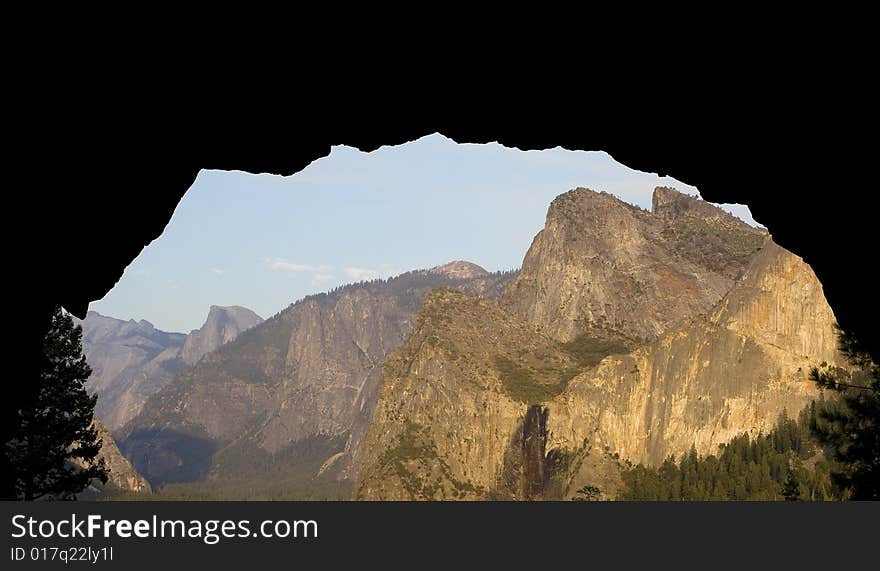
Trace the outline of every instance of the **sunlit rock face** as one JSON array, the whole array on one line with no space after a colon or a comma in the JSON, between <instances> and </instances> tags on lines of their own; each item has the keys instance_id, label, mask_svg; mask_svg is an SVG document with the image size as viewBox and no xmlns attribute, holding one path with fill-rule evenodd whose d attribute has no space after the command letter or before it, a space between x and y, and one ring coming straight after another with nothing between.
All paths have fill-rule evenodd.
<instances>
[{"instance_id":1,"label":"sunlit rock face","mask_svg":"<svg viewBox=\"0 0 880 571\"><path fill-rule=\"evenodd\" d=\"M114 439L105 426L100 421L94 420L93 425L97 432L102 447L96 459L103 460L108 473L108 480L105 485L96 480L78 496L82 499L94 499L110 494L128 493L141 494L148 494L152 492L150 484L130 463L120 452ZM75 463L82 466L80 461L76 459Z\"/></svg>"},{"instance_id":2,"label":"sunlit rock face","mask_svg":"<svg viewBox=\"0 0 880 571\"><path fill-rule=\"evenodd\" d=\"M582 334L606 329L638 341L654 339L685 318L708 312L730 288L768 237L765 231L754 228L712 205L669 189L655 189L652 213L623 202L612 195L579 188L557 197L550 205L544 229L536 236L524 260L521 272L503 299L510 310L542 328L545 333L562 341L570 341Z\"/></svg>"},{"instance_id":3,"label":"sunlit rock face","mask_svg":"<svg viewBox=\"0 0 880 571\"><path fill-rule=\"evenodd\" d=\"M630 207L612 197L580 189L559 197L551 206L545 229L535 239L520 274L498 304L453 292L436 292L427 299L407 344L386 360L372 424L365 440L356 497L363 499L510 499L571 498L583 485L601 488L600 498L612 498L621 485L619 474L623 461L658 464L669 455L680 455L695 446L699 453L710 453L737 434L767 432L783 412L795 414L818 394L806 375L811 367L844 364L837 350L834 316L811 269L801 259L774 244L764 232L747 226L714 207L662 188L656 191L653 214ZM629 341L622 346L605 342L614 337Z\"/></svg>"},{"instance_id":4,"label":"sunlit rock face","mask_svg":"<svg viewBox=\"0 0 880 571\"><path fill-rule=\"evenodd\" d=\"M782 412L795 415L818 394L816 386L806 378L811 367L845 364L837 349L834 316L811 269L799 258L772 243L766 245L737 283L708 316L698 316L651 343L628 354L611 356L570 382L567 392L550 403L550 447L574 450L582 446L585 439L619 453L623 459L655 465L671 454L680 455L694 445L700 454L717 452L718 445L745 431L753 435L770 430Z\"/></svg>"},{"instance_id":5,"label":"sunlit rock face","mask_svg":"<svg viewBox=\"0 0 880 571\"><path fill-rule=\"evenodd\" d=\"M151 480L172 481L236 477L258 462L271 464L311 438L320 438L339 446L320 451L324 475L330 466L335 477L346 480L355 478L361 448L360 444L374 411L382 364L389 353L404 344L412 330L413 320L426 295L435 287L453 287L482 296L497 297L515 274L490 274L473 263L456 262L430 270L413 271L385 281L379 280L346 286L329 293L309 296L201 358L192 368L184 371L146 404L143 411L125 427L124 451Z\"/></svg>"},{"instance_id":6,"label":"sunlit rock face","mask_svg":"<svg viewBox=\"0 0 880 571\"><path fill-rule=\"evenodd\" d=\"M505 494L515 500L534 493L535 486L525 486L523 478L536 477L535 451L540 450L539 420L527 424L526 445L523 440L524 420L531 401L546 399L559 392L576 370L577 362L558 342L539 333L534 326L503 309L497 302L450 290L436 290L426 299L407 344L386 359L377 404L362 451L362 462L356 494L361 499L424 500L481 499L494 495L507 462Z\"/></svg>"}]
</instances>

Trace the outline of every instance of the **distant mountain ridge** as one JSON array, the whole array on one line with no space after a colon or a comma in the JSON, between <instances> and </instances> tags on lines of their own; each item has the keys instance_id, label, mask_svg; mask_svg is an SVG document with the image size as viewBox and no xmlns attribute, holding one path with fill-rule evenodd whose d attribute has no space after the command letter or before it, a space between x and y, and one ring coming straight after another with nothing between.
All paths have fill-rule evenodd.
<instances>
[{"instance_id":1,"label":"distant mountain ridge","mask_svg":"<svg viewBox=\"0 0 880 571\"><path fill-rule=\"evenodd\" d=\"M489 276L489 272L480 266L468 261L457 260L426 270L430 273L441 274L451 278L462 279L468 279Z\"/></svg>"},{"instance_id":2,"label":"distant mountain ridge","mask_svg":"<svg viewBox=\"0 0 880 571\"><path fill-rule=\"evenodd\" d=\"M202 327L191 332L186 338L181 351L181 359L188 365L193 365L204 355L235 339L240 333L261 323L264 319L251 310L240 306L222 306L212 305L206 320Z\"/></svg>"},{"instance_id":3,"label":"distant mountain ridge","mask_svg":"<svg viewBox=\"0 0 880 571\"><path fill-rule=\"evenodd\" d=\"M94 311L89 311L84 320L77 322L83 327L83 351L93 372L86 386L90 393L97 394L96 415L112 431L120 427L139 412L141 406L147 397L173 378L184 367L178 355L187 337L183 334L166 332L156 329L147 321L125 321L102 315Z\"/></svg>"},{"instance_id":4,"label":"distant mountain ridge","mask_svg":"<svg viewBox=\"0 0 880 571\"><path fill-rule=\"evenodd\" d=\"M139 413L146 399L172 380L179 372L202 356L234 338L241 332L263 320L247 308L211 306L207 320L203 326L187 335L158 330L149 321L119 320L90 310L84 320L76 320L83 328L83 351L93 372L86 386L90 393L97 394L96 415L111 432L117 430Z\"/></svg>"},{"instance_id":5,"label":"distant mountain ridge","mask_svg":"<svg viewBox=\"0 0 880 571\"><path fill-rule=\"evenodd\" d=\"M308 296L203 358L148 401L141 414L124 427L123 451L151 481L167 482L238 477L256 465L270 465L294 447L313 438L335 443L327 451L321 477L353 480L359 462L360 442L371 418L382 365L387 354L403 344L411 333L413 320L425 297L435 287L450 287L481 296L497 298L516 273L489 273L473 263L455 262L440 269L411 271L399 276L343 286L332 291Z\"/></svg>"}]
</instances>

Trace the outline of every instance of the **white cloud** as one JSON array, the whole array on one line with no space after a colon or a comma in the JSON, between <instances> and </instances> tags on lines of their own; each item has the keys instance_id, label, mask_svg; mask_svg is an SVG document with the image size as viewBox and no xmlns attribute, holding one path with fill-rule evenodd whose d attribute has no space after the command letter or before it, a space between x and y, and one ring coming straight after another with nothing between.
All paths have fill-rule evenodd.
<instances>
[{"instance_id":1,"label":"white cloud","mask_svg":"<svg viewBox=\"0 0 880 571\"><path fill-rule=\"evenodd\" d=\"M217 275L221 275L225 273L226 272L222 269L214 267L210 268L209 267L209 271Z\"/></svg>"},{"instance_id":2,"label":"white cloud","mask_svg":"<svg viewBox=\"0 0 880 571\"><path fill-rule=\"evenodd\" d=\"M282 258L265 258L264 260L270 269L274 271L304 272L325 273L331 269L331 267L326 265L313 265L291 262Z\"/></svg>"},{"instance_id":3,"label":"white cloud","mask_svg":"<svg viewBox=\"0 0 880 571\"><path fill-rule=\"evenodd\" d=\"M380 275L378 271L369 269L353 267L346 267L344 270L345 275L352 279L359 281L375 279Z\"/></svg>"}]
</instances>

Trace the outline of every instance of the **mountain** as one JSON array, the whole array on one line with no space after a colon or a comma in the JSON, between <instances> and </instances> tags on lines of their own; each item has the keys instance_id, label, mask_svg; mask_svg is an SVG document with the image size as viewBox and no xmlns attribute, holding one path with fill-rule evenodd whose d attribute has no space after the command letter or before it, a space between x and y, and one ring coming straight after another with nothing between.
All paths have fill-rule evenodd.
<instances>
[{"instance_id":1,"label":"mountain","mask_svg":"<svg viewBox=\"0 0 880 571\"><path fill-rule=\"evenodd\" d=\"M97 429L98 437L102 443L98 458L103 459L109 471L107 484L101 484L98 480L77 497L81 499L88 499L99 498L107 494L124 493L148 494L152 492L151 486L132 466L119 450L114 439L106 427L96 419L92 425Z\"/></svg>"},{"instance_id":2,"label":"mountain","mask_svg":"<svg viewBox=\"0 0 880 571\"><path fill-rule=\"evenodd\" d=\"M652 343L627 354L611 356L571 381L565 394L547 402L550 432L546 447L576 458L585 451L585 441L596 450L611 450L625 460L656 466L671 454L679 456L694 446L699 454L717 453L719 445L746 431L753 436L771 431L781 413L795 415L820 393L807 376L811 367L847 366L838 351L834 316L811 269L801 259L773 243L766 245L734 287L708 316L696 317ZM591 473L570 474L572 491L589 482Z\"/></svg>"},{"instance_id":3,"label":"mountain","mask_svg":"<svg viewBox=\"0 0 880 571\"><path fill-rule=\"evenodd\" d=\"M170 381L182 370L205 354L232 340L241 332L262 321L260 317L246 308L212 306L204 326L188 335L160 331L147 321L122 321L90 310L84 320L77 322L83 327L83 351L93 372L86 386L90 393L99 395L95 411L110 431L116 431L139 413L144 402Z\"/></svg>"},{"instance_id":4,"label":"mountain","mask_svg":"<svg viewBox=\"0 0 880 571\"><path fill-rule=\"evenodd\" d=\"M627 461L658 465L667 455L687 452L692 445L705 454L738 433L767 431L784 411L794 414L819 393L805 377L810 367L843 365L836 346L835 319L812 270L799 258L774 244L764 231L748 227L717 208L668 189L656 189L652 213L633 208L608 195L577 189L556 199L548 211L547 224L532 243L520 273L497 304L453 292L434 292L420 311L412 337L385 362L375 412L364 443L356 494L359 499L567 499L583 486L598 486L604 498L613 498L621 487L620 466Z\"/></svg>"},{"instance_id":5,"label":"mountain","mask_svg":"<svg viewBox=\"0 0 880 571\"><path fill-rule=\"evenodd\" d=\"M535 237L519 272L490 273L473 263L458 261L388 279L352 284L300 300L272 318L247 328L252 312L213 308L205 325L179 345L180 372L153 393L119 432L120 446L135 468L152 482L184 498L289 499L569 499L586 486L598 488L600 498L614 498L622 488L621 468L628 462L658 466L666 457L687 452L711 453L737 434L767 432L782 413L795 414L819 393L806 376L811 367L846 366L837 349L834 316L810 267L801 259L776 245L765 230L751 227L713 205L667 188L656 188L650 213L608 195L580 188L559 196L549 207L544 229Z\"/></svg>"},{"instance_id":6,"label":"mountain","mask_svg":"<svg viewBox=\"0 0 880 571\"><path fill-rule=\"evenodd\" d=\"M562 392L578 371L578 361L562 344L538 332L534 326L506 311L496 302L449 290L434 290L419 313L416 326L406 345L386 359L378 401L363 449L363 460L356 492L360 499L485 499L495 492L507 458L509 479L523 469L518 460L524 443L516 437L522 430L529 403L545 401Z\"/></svg>"},{"instance_id":7,"label":"mountain","mask_svg":"<svg viewBox=\"0 0 880 571\"><path fill-rule=\"evenodd\" d=\"M459 279L467 279L485 277L490 274L486 270L478 265L467 261L457 260L426 270L429 273L440 274L450 278Z\"/></svg>"},{"instance_id":8,"label":"mountain","mask_svg":"<svg viewBox=\"0 0 880 571\"><path fill-rule=\"evenodd\" d=\"M652 213L630 205L609 194L579 188L558 196L549 207L544 228L535 237L525 257L518 278L505 294L504 301L510 311L541 327L545 333L562 341L572 341L581 335L601 336L610 332L622 339L651 340L688 317L709 311L730 288L768 237L766 232L748 225L713 205L666 188L655 189Z\"/></svg>"},{"instance_id":9,"label":"mountain","mask_svg":"<svg viewBox=\"0 0 880 571\"><path fill-rule=\"evenodd\" d=\"M212 305L205 323L200 329L194 330L187 336L181 351L181 358L186 365L193 365L204 355L235 339L240 333L261 323L264 319L249 309L238 306L223 307Z\"/></svg>"},{"instance_id":10,"label":"mountain","mask_svg":"<svg viewBox=\"0 0 880 571\"><path fill-rule=\"evenodd\" d=\"M299 472L312 465L303 477L345 482L354 479L359 462L360 442L372 416L382 365L388 353L404 344L412 331L414 317L427 294L436 287L452 287L477 295L498 296L515 273L490 274L475 264L457 262L436 269L410 272L394 278L344 286L331 292L307 297L202 358L193 368L184 371L146 403L141 414L124 428L123 449L135 466L153 482L227 481L238 478L252 483L259 478L268 487L266 475L284 464Z\"/></svg>"},{"instance_id":11,"label":"mountain","mask_svg":"<svg viewBox=\"0 0 880 571\"><path fill-rule=\"evenodd\" d=\"M119 450L115 441L105 426L98 421L94 421L95 426L98 430L99 437L102 441L101 451L98 457L103 458L109 471L107 487L114 490L120 491L142 493L151 493L150 485L132 466Z\"/></svg>"},{"instance_id":12,"label":"mountain","mask_svg":"<svg viewBox=\"0 0 880 571\"><path fill-rule=\"evenodd\" d=\"M177 374L184 365L178 356L187 336L182 334L160 331L147 321L125 321L104 316L94 311L89 311L85 319L79 322L83 329L83 352L93 372L86 386L89 392L98 396L95 412L97 418L101 419L111 431L119 428L126 422L138 414L144 401Z\"/></svg>"}]
</instances>

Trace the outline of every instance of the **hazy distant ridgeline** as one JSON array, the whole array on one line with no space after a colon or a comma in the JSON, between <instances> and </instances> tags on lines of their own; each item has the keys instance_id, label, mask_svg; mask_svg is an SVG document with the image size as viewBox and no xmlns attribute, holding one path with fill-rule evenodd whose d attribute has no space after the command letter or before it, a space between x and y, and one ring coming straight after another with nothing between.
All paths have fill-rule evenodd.
<instances>
[{"instance_id":1,"label":"hazy distant ridgeline","mask_svg":"<svg viewBox=\"0 0 880 571\"><path fill-rule=\"evenodd\" d=\"M515 272L489 273L472 263L454 262L438 268L409 272L394 278L347 285L326 293L308 296L205 357L148 400L141 414L124 427L122 448L135 465L153 482L223 481L253 474L253 466L265 466L269 470L304 442L319 439L325 443L309 448L326 452L320 463L322 477L331 481L354 479L359 458L360 442L371 417L381 368L387 354L407 341L415 315L428 293L436 287L451 287L477 295L498 297Z\"/></svg>"},{"instance_id":2,"label":"hazy distant ridgeline","mask_svg":"<svg viewBox=\"0 0 880 571\"><path fill-rule=\"evenodd\" d=\"M104 316L91 310L79 324L83 327L83 351L93 372L87 386L91 393L97 394L96 415L113 433L138 414L147 398L159 390L184 368L195 363L205 354L232 340L241 332L261 322L262 318L246 308L211 306L206 322L200 329L194 330L188 335L160 331L147 321L126 321Z\"/></svg>"}]
</instances>

